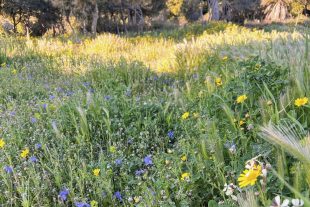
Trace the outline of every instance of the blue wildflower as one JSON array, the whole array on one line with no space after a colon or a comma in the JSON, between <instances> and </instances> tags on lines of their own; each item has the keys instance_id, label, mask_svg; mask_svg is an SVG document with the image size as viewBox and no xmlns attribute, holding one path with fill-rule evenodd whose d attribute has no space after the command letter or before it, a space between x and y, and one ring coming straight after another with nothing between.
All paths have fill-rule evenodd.
<instances>
[{"instance_id":1,"label":"blue wildflower","mask_svg":"<svg viewBox=\"0 0 310 207\"><path fill-rule=\"evenodd\" d=\"M37 119L35 117L31 117L30 122L31 120L32 125L33 124L37 122Z\"/></svg>"},{"instance_id":2,"label":"blue wildflower","mask_svg":"<svg viewBox=\"0 0 310 207\"><path fill-rule=\"evenodd\" d=\"M45 111L47 110L48 104L44 103L42 106Z\"/></svg>"},{"instance_id":3,"label":"blue wildflower","mask_svg":"<svg viewBox=\"0 0 310 207\"><path fill-rule=\"evenodd\" d=\"M13 110L11 113L10 111L10 116L15 116L16 114L15 110L14 112Z\"/></svg>"},{"instance_id":4,"label":"blue wildflower","mask_svg":"<svg viewBox=\"0 0 310 207\"><path fill-rule=\"evenodd\" d=\"M122 202L123 198L122 200L122 196L120 192L118 191L114 193L114 197L117 199L121 202Z\"/></svg>"},{"instance_id":5,"label":"blue wildflower","mask_svg":"<svg viewBox=\"0 0 310 207\"><path fill-rule=\"evenodd\" d=\"M34 163L38 161L38 160L35 156L31 156L29 159L30 161Z\"/></svg>"},{"instance_id":6,"label":"blue wildflower","mask_svg":"<svg viewBox=\"0 0 310 207\"><path fill-rule=\"evenodd\" d=\"M116 165L121 165L122 163L122 159L116 159L115 162Z\"/></svg>"},{"instance_id":7,"label":"blue wildflower","mask_svg":"<svg viewBox=\"0 0 310 207\"><path fill-rule=\"evenodd\" d=\"M136 170L135 173L136 176L139 176L143 174L144 172L144 170L142 169L138 170Z\"/></svg>"},{"instance_id":8,"label":"blue wildflower","mask_svg":"<svg viewBox=\"0 0 310 207\"><path fill-rule=\"evenodd\" d=\"M35 145L35 149L40 149L42 146L42 144L38 143L36 144Z\"/></svg>"},{"instance_id":9,"label":"blue wildflower","mask_svg":"<svg viewBox=\"0 0 310 207\"><path fill-rule=\"evenodd\" d=\"M91 206L87 203L83 202L75 202L75 206L78 207L89 207Z\"/></svg>"},{"instance_id":10,"label":"blue wildflower","mask_svg":"<svg viewBox=\"0 0 310 207\"><path fill-rule=\"evenodd\" d=\"M170 139L173 139L174 137L174 131L171 130L167 132L169 133L167 134Z\"/></svg>"},{"instance_id":11,"label":"blue wildflower","mask_svg":"<svg viewBox=\"0 0 310 207\"><path fill-rule=\"evenodd\" d=\"M145 157L144 160L144 164L147 166L154 164L153 163L150 155L149 155Z\"/></svg>"},{"instance_id":12,"label":"blue wildflower","mask_svg":"<svg viewBox=\"0 0 310 207\"><path fill-rule=\"evenodd\" d=\"M64 91L64 89L60 87L59 86L56 90L58 91L56 92L60 92L59 93Z\"/></svg>"},{"instance_id":13,"label":"blue wildflower","mask_svg":"<svg viewBox=\"0 0 310 207\"><path fill-rule=\"evenodd\" d=\"M65 94L68 96L71 96L75 93L73 91L69 91Z\"/></svg>"},{"instance_id":14,"label":"blue wildflower","mask_svg":"<svg viewBox=\"0 0 310 207\"><path fill-rule=\"evenodd\" d=\"M91 85L90 82L85 82L82 84L86 87L89 87Z\"/></svg>"},{"instance_id":15,"label":"blue wildflower","mask_svg":"<svg viewBox=\"0 0 310 207\"><path fill-rule=\"evenodd\" d=\"M51 100L55 99L55 96L54 95L50 95L49 98Z\"/></svg>"},{"instance_id":16,"label":"blue wildflower","mask_svg":"<svg viewBox=\"0 0 310 207\"><path fill-rule=\"evenodd\" d=\"M10 166L5 166L4 168L5 172L10 174L11 173L13 172L13 168Z\"/></svg>"},{"instance_id":17,"label":"blue wildflower","mask_svg":"<svg viewBox=\"0 0 310 207\"><path fill-rule=\"evenodd\" d=\"M132 144L133 143L133 139L131 137L127 142L128 144Z\"/></svg>"},{"instance_id":18,"label":"blue wildflower","mask_svg":"<svg viewBox=\"0 0 310 207\"><path fill-rule=\"evenodd\" d=\"M60 190L59 196L60 200L65 201L67 200L67 196L69 195L69 190L65 188L61 191Z\"/></svg>"},{"instance_id":19,"label":"blue wildflower","mask_svg":"<svg viewBox=\"0 0 310 207\"><path fill-rule=\"evenodd\" d=\"M104 95L104 100L107 101L111 100L111 96L107 95L105 97Z\"/></svg>"}]
</instances>

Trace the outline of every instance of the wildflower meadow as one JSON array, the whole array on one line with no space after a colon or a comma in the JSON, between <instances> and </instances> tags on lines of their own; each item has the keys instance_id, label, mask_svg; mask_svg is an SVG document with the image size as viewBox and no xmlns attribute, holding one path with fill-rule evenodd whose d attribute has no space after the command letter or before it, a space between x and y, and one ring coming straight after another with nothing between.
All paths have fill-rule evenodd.
<instances>
[{"instance_id":1,"label":"wildflower meadow","mask_svg":"<svg viewBox=\"0 0 310 207\"><path fill-rule=\"evenodd\" d=\"M55 206L95 207L112 206L167 206L252 207L258 206L283 207L310 206L310 138L309 134L310 124L310 29L305 26L294 27L281 25L259 29L240 26L231 23L211 22L205 25L195 24L176 29L147 32L137 35L100 34L95 38L67 34L52 38L47 35L39 38L31 38L4 35L0 37L0 206L44 207Z\"/></svg>"}]
</instances>

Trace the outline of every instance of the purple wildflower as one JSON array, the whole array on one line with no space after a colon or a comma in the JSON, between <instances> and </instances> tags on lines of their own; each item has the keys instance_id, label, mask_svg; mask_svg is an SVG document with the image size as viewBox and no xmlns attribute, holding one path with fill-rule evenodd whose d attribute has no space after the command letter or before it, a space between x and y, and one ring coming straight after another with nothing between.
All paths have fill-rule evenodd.
<instances>
[{"instance_id":1,"label":"purple wildflower","mask_svg":"<svg viewBox=\"0 0 310 207\"><path fill-rule=\"evenodd\" d=\"M34 163L38 161L38 160L35 156L31 156L29 159L30 161Z\"/></svg>"},{"instance_id":2,"label":"purple wildflower","mask_svg":"<svg viewBox=\"0 0 310 207\"><path fill-rule=\"evenodd\" d=\"M68 96L71 96L75 93L73 91L69 91L65 94Z\"/></svg>"},{"instance_id":3,"label":"purple wildflower","mask_svg":"<svg viewBox=\"0 0 310 207\"><path fill-rule=\"evenodd\" d=\"M135 173L136 176L139 176L143 174L144 172L144 170L142 169L138 170L136 170Z\"/></svg>"},{"instance_id":4,"label":"purple wildflower","mask_svg":"<svg viewBox=\"0 0 310 207\"><path fill-rule=\"evenodd\" d=\"M42 106L45 111L47 110L48 104L44 103Z\"/></svg>"},{"instance_id":5,"label":"purple wildflower","mask_svg":"<svg viewBox=\"0 0 310 207\"><path fill-rule=\"evenodd\" d=\"M83 202L75 202L75 206L78 207L89 207L91 206L87 203Z\"/></svg>"},{"instance_id":6,"label":"purple wildflower","mask_svg":"<svg viewBox=\"0 0 310 207\"><path fill-rule=\"evenodd\" d=\"M54 95L50 95L49 98L51 100L55 99L55 96Z\"/></svg>"},{"instance_id":7,"label":"purple wildflower","mask_svg":"<svg viewBox=\"0 0 310 207\"><path fill-rule=\"evenodd\" d=\"M154 164L153 163L150 155L149 155L145 157L144 160L144 164L147 166Z\"/></svg>"},{"instance_id":8,"label":"purple wildflower","mask_svg":"<svg viewBox=\"0 0 310 207\"><path fill-rule=\"evenodd\" d=\"M10 173L9 174L13 172L13 168L10 166L5 166L4 169L6 172L6 173Z\"/></svg>"},{"instance_id":9,"label":"purple wildflower","mask_svg":"<svg viewBox=\"0 0 310 207\"><path fill-rule=\"evenodd\" d=\"M64 91L64 89L60 87L59 86L56 90L58 93L59 91L59 93Z\"/></svg>"},{"instance_id":10,"label":"purple wildflower","mask_svg":"<svg viewBox=\"0 0 310 207\"><path fill-rule=\"evenodd\" d=\"M169 138L172 139L174 138L174 131L170 130L167 135L168 135Z\"/></svg>"},{"instance_id":11,"label":"purple wildflower","mask_svg":"<svg viewBox=\"0 0 310 207\"><path fill-rule=\"evenodd\" d=\"M104 95L104 100L107 101L111 100L111 96L107 95L105 97Z\"/></svg>"},{"instance_id":12,"label":"purple wildflower","mask_svg":"<svg viewBox=\"0 0 310 207\"><path fill-rule=\"evenodd\" d=\"M67 199L68 193L69 195L69 190L65 188L61 191L60 190L59 197L61 201L66 201Z\"/></svg>"},{"instance_id":13,"label":"purple wildflower","mask_svg":"<svg viewBox=\"0 0 310 207\"><path fill-rule=\"evenodd\" d=\"M116 159L115 162L116 165L121 165L122 163L122 159Z\"/></svg>"},{"instance_id":14,"label":"purple wildflower","mask_svg":"<svg viewBox=\"0 0 310 207\"><path fill-rule=\"evenodd\" d=\"M42 144L38 143L36 144L35 145L35 149L40 149L42 146Z\"/></svg>"},{"instance_id":15,"label":"purple wildflower","mask_svg":"<svg viewBox=\"0 0 310 207\"><path fill-rule=\"evenodd\" d=\"M122 196L120 192L118 191L114 193L114 197L117 199L121 202L122 202L123 198L122 200Z\"/></svg>"},{"instance_id":16,"label":"purple wildflower","mask_svg":"<svg viewBox=\"0 0 310 207\"><path fill-rule=\"evenodd\" d=\"M35 117L31 117L30 122L31 120L32 125L33 124L37 122L37 119Z\"/></svg>"},{"instance_id":17,"label":"purple wildflower","mask_svg":"<svg viewBox=\"0 0 310 207\"><path fill-rule=\"evenodd\" d=\"M91 84L89 82L85 82L82 84L86 87L89 87Z\"/></svg>"}]
</instances>

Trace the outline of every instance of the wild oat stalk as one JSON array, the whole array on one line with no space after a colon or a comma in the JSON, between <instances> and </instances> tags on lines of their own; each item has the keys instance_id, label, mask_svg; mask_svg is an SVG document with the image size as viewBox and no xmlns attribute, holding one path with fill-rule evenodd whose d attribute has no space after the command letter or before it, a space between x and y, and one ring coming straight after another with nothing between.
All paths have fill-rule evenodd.
<instances>
[{"instance_id":1,"label":"wild oat stalk","mask_svg":"<svg viewBox=\"0 0 310 207\"><path fill-rule=\"evenodd\" d=\"M270 123L269 125L261 127L261 131L260 135L266 140L276 145L280 146L289 153L301 161L307 164L310 164L310 145L308 144L310 137L309 137L305 139L300 135L305 133L302 133L304 132L298 133L296 128L295 127L291 125L291 126L287 123L280 125L277 126ZM308 143L303 144L300 140L304 140Z\"/></svg>"}]
</instances>

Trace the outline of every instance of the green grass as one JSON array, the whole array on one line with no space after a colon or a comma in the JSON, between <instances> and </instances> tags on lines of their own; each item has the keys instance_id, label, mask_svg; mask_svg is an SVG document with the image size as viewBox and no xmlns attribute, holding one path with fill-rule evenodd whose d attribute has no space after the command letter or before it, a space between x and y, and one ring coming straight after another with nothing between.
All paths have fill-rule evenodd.
<instances>
[{"instance_id":1,"label":"green grass","mask_svg":"<svg viewBox=\"0 0 310 207\"><path fill-rule=\"evenodd\" d=\"M259 192L259 196L254 197L259 206L270 206L273 198L279 194L282 198L309 197L310 176L308 166L285 153L283 148L271 145L260 136L260 126L270 123L279 124L284 122L297 129L302 137L306 137L310 126L310 114L309 103L300 107L294 105L295 98L310 97L309 52L309 40L307 36L297 32L270 32L247 29L236 25L221 23L213 23L204 27L196 25L182 29L158 32L135 37L121 37L105 34L93 39L70 37L31 39L4 36L0 37L0 136L6 144L0 150L1 157L0 168L0 203L4 206L75 206L79 202L102 206L208 206L240 206L237 202L223 191L225 183L238 185L238 177L244 171L246 162L254 157L262 166L271 164L266 178L260 177L254 186L234 190L233 195L240 197L246 193L248 198L243 201L243 206L252 199L251 192ZM246 95L247 99L242 103L235 102L240 95ZM28 147L30 152L25 158L21 158L21 152ZM61 199L60 191L68 189L65 201ZM100 169L99 177L93 174L93 169ZM184 112L189 112L188 119L181 119ZM296 191L282 182L282 176ZM216 84L217 77L221 79L222 84ZM183 180L181 174L190 176ZM259 183L260 179L265 179L265 184ZM12 172L8 172L8 166L12 167ZM306 139L302 142L306 144L310 141Z\"/></svg>"}]
</instances>

